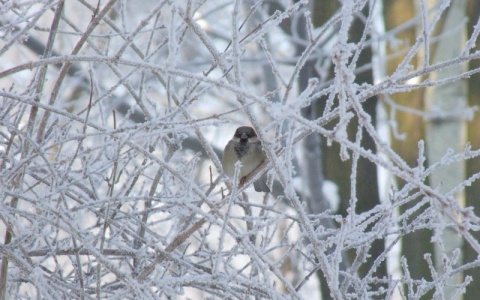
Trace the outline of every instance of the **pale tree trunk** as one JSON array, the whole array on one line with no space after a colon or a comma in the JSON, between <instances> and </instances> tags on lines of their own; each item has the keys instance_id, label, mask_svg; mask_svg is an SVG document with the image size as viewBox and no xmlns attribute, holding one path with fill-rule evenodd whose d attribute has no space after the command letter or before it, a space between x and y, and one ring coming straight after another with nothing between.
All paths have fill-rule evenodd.
<instances>
[{"instance_id":1,"label":"pale tree trunk","mask_svg":"<svg viewBox=\"0 0 480 300\"><path fill-rule=\"evenodd\" d=\"M466 81L457 81L443 85L438 85L426 89L425 102L427 112L426 131L427 158L430 166L442 160L449 150L462 151L466 143L465 137L466 121L462 112L466 108L467 102ZM465 17L466 0L457 0L452 1L438 32L441 36L429 63L432 64L451 59L459 55L465 46L466 38L466 26L458 27ZM445 226L436 227L435 238L438 238L434 249L436 270L441 274L445 267L446 261L453 259L453 250L461 249L462 243L461 237L452 229L446 226L451 221L445 215L443 219L438 221ZM429 178L431 186L446 194L463 181L465 174L465 161L459 161L443 166L434 171ZM451 77L466 72L466 64L456 64L455 66L434 72L430 74L430 80L438 80ZM453 200L458 202L460 206L464 207L464 191L451 195ZM449 279L448 286L460 283L462 279L462 274L458 273ZM444 292L444 299L452 299L455 289L446 288ZM460 266L463 258L459 257L453 266ZM433 206L438 208L438 203L433 202Z\"/></svg>"}]
</instances>

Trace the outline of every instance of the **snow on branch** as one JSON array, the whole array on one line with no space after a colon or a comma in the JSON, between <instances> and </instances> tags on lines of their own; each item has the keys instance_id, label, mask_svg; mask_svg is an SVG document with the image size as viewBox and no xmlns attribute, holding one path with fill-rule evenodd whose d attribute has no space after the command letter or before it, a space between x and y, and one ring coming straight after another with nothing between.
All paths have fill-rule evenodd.
<instances>
[{"instance_id":1,"label":"snow on branch","mask_svg":"<svg viewBox=\"0 0 480 300\"><path fill-rule=\"evenodd\" d=\"M480 245L475 237L480 221L473 208L463 206L456 197L480 180L479 172L452 184L431 185L429 179L443 169L479 158L480 151L467 144L444 152L436 161L428 156L428 141L417 141L413 147L416 154L414 166L402 156L378 126L390 128L394 138L407 137L410 132L403 132L395 116L406 113L434 123L471 121L477 115L477 107L461 106L453 110L413 108L393 100L393 95L465 82L470 76L478 76L478 67L436 78L437 72L455 70L480 58L477 48L480 25L468 23L472 32L456 55L437 61L432 53L440 40L436 27L450 10L448 0L429 8L423 0L415 17L388 33L376 30L385 20L377 1L344 0L327 19L319 21L309 1L83 1L3 1L0 10L0 196L0 258L0 299L37 297L53 299L76 298L111 298L320 299L325 289L333 299L414 298L433 293L440 297L451 278L480 266L479 260L464 262L459 248L449 253L441 234L450 229L480 255ZM237 126L253 125L268 159L236 185L222 173L222 151ZM350 164L344 211L332 211L326 199L339 198L322 191L323 178L309 178L308 166L322 166L323 147L339 145L339 157ZM436 232L431 242L439 246L445 267L439 270L430 254L422 253L432 278L415 279L408 260L395 254L403 238L422 230ZM404 184L388 186L389 196L368 211L357 211L362 200L357 185L362 160L369 161ZM380 47L414 25L421 29L413 44L389 57L379 50L368 63L360 58L368 48ZM397 55L401 58L393 71L370 82L358 82L358 75L385 66ZM388 114L379 126L364 106L379 96ZM266 176L273 193L257 193L250 187L260 176ZM394 276L379 276L377 272L386 261L398 264ZM454 288L454 295L461 295L473 279L465 276ZM383 241L385 250L371 259L372 243ZM359 21L364 28L356 41L351 35ZM367 137L373 141L375 149L366 148L362 143ZM453 31L466 25L464 18Z\"/></svg>"}]
</instances>

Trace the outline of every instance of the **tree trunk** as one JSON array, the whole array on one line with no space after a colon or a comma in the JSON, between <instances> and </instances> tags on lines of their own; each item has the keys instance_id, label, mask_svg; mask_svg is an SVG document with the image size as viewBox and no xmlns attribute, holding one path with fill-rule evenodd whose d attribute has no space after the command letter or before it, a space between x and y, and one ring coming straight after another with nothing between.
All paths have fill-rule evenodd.
<instances>
[{"instance_id":1,"label":"tree trunk","mask_svg":"<svg viewBox=\"0 0 480 300\"><path fill-rule=\"evenodd\" d=\"M339 154L340 150L339 145L335 143L327 148L325 141L322 152L323 154L323 162L326 178L335 182L339 187L340 200L341 198L339 213L345 216L350 205L350 200L353 195L350 194L351 188L352 160L342 161ZM356 202L355 213L362 213L370 210L380 203L378 190L377 167L374 163L362 157L358 159L356 182L356 198L359 200ZM329 20L340 7L338 2L324 1L314 1L313 22L315 26L319 27ZM362 265L359 269L359 276L365 276L374 262L385 250L385 242L382 238L374 241L368 251L369 257ZM363 20L356 18L351 26L349 42L355 43L359 42L365 29L365 24ZM364 110L370 115L374 126L376 126L376 110L378 101L377 97L372 97L362 105ZM362 51L356 66L369 65L372 60L372 51L370 47L365 47ZM355 82L359 84L366 83L373 83L373 74L371 69L357 74ZM373 140L363 128L361 147L375 152L375 144ZM358 126L358 120L354 119L347 128L350 140L354 140ZM387 274L386 262L384 260L373 274L380 278L386 278ZM320 100L317 104L317 114L323 113L325 101ZM369 12L369 8L367 4L362 11L364 16L368 16ZM349 255L352 261L358 253L351 251ZM375 285L374 289L378 290L380 286ZM333 78L333 69L331 69L330 73Z\"/></svg>"},{"instance_id":2,"label":"tree trunk","mask_svg":"<svg viewBox=\"0 0 480 300\"><path fill-rule=\"evenodd\" d=\"M466 108L467 102L466 81L456 81L443 85L437 85L427 88L425 96L425 101L427 113L426 132L427 159L430 166L442 160L451 148L456 152L461 152L465 147L465 120L461 112ZM438 63L455 57L462 52L466 41L466 29L464 25L458 30L451 31L465 18L466 0L457 0L452 2L444 16L439 32L442 36L435 48L431 63ZM465 161L451 163L435 170L429 178L431 186L444 194L449 192L464 180L465 168ZM437 227L435 235L442 238L435 243L435 263L437 271L441 274L445 267L446 260L452 259L452 254L455 249L461 249L462 239L453 229ZM430 73L431 81L450 77L466 72L466 64L458 64L454 66ZM449 279L449 285L459 284L462 280L462 274L458 273ZM460 206L464 207L464 192L452 194ZM445 288L443 292L446 299L452 299L456 288ZM440 221L445 225L451 221L446 216ZM456 267L462 265L461 255L454 265ZM441 209L439 203L432 201L431 206Z\"/></svg>"},{"instance_id":3,"label":"tree trunk","mask_svg":"<svg viewBox=\"0 0 480 300\"><path fill-rule=\"evenodd\" d=\"M407 111L412 110L423 111L423 89L416 89L410 92L397 93L390 95L390 99L385 99L386 110L391 112L392 105L396 105L407 108L409 110L395 110L395 115L391 116L396 122L397 127L392 130L392 148L411 166L417 165L418 149L418 142L424 138L424 127L422 117L416 114L413 114ZM406 258L409 268L410 276L414 279L431 279L429 268L422 255L428 253L433 253L433 247L430 242L431 238L431 231L424 229L406 235L402 238L401 249L401 255ZM416 1L410 0L388 0L384 2L384 16L386 31L390 31L394 29L415 17L416 13L415 6ZM403 53L403 55L394 56L387 62L387 75L393 74L410 48L415 43L416 37L416 28L412 26L394 35L398 42L395 46L391 44L387 45L387 56ZM401 213L403 213L416 204L413 200L412 203L401 207ZM419 63L420 58L415 57L409 62L416 68ZM397 179L397 184L399 189L405 184L402 180ZM423 211L419 210L417 213L412 215L410 219L414 220ZM428 295L423 298L428 299L432 295ZM391 105L388 100L394 101Z\"/></svg>"},{"instance_id":4,"label":"tree trunk","mask_svg":"<svg viewBox=\"0 0 480 300\"><path fill-rule=\"evenodd\" d=\"M466 207L473 207L475 215L480 216L480 204L479 200L480 190L480 181L476 180L469 186L467 186L465 191L466 197ZM472 121L468 122L467 126L467 138L473 149L480 149L480 136L478 132L480 127L480 116L477 112ZM468 80L468 94L469 106L480 106L480 76L471 76ZM469 15L468 21L469 37L472 33L475 25L478 21L480 17L480 3L476 0L469 0L467 11ZM466 166L466 172L467 178L480 172L480 158L477 157L470 160ZM464 262L467 263L477 260L478 254L468 243L464 243L463 247ZM474 300L478 299L478 286L472 283L466 289L464 300ZM480 278L480 268L472 268L465 271L463 275L475 278ZM472 60L469 64L469 70L480 68L480 60ZM471 234L478 240L480 240L480 232L476 231ZM477 43L476 47L472 51L480 51L480 45Z\"/></svg>"}]
</instances>

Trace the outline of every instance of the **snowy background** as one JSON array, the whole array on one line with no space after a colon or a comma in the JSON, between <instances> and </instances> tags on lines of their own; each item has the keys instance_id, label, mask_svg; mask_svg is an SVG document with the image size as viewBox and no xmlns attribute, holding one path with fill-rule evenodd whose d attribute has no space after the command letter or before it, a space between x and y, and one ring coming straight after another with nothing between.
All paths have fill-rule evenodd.
<instances>
[{"instance_id":1,"label":"snowy background","mask_svg":"<svg viewBox=\"0 0 480 300\"><path fill-rule=\"evenodd\" d=\"M474 0L437 1L377 0L300 1L278 0L263 1L53 0L29 1L0 1L0 273L0 299L477 299L479 269L480 149L478 106L480 102L479 4ZM222 150L239 125L254 126L269 159L250 176L244 186L228 188L221 171ZM266 172L272 193L256 193L250 183Z\"/></svg>"}]
</instances>

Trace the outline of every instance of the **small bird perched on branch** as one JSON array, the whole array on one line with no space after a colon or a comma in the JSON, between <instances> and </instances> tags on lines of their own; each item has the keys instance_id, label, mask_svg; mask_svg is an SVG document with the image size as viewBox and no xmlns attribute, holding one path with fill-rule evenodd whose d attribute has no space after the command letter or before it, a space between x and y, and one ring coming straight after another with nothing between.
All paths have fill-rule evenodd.
<instances>
[{"instance_id":1,"label":"small bird perched on branch","mask_svg":"<svg viewBox=\"0 0 480 300\"><path fill-rule=\"evenodd\" d=\"M240 184L244 183L246 177L252 173L266 158L266 155L262 147L261 142L258 138L256 133L252 127L246 126L238 127L233 137L227 144L223 153L222 163L225 174L231 178L233 178L235 170L235 163L240 160L241 164L241 167L239 172ZM257 192L270 192L269 188L266 184L266 179L264 175L262 177L254 182L254 187Z\"/></svg>"}]
</instances>

